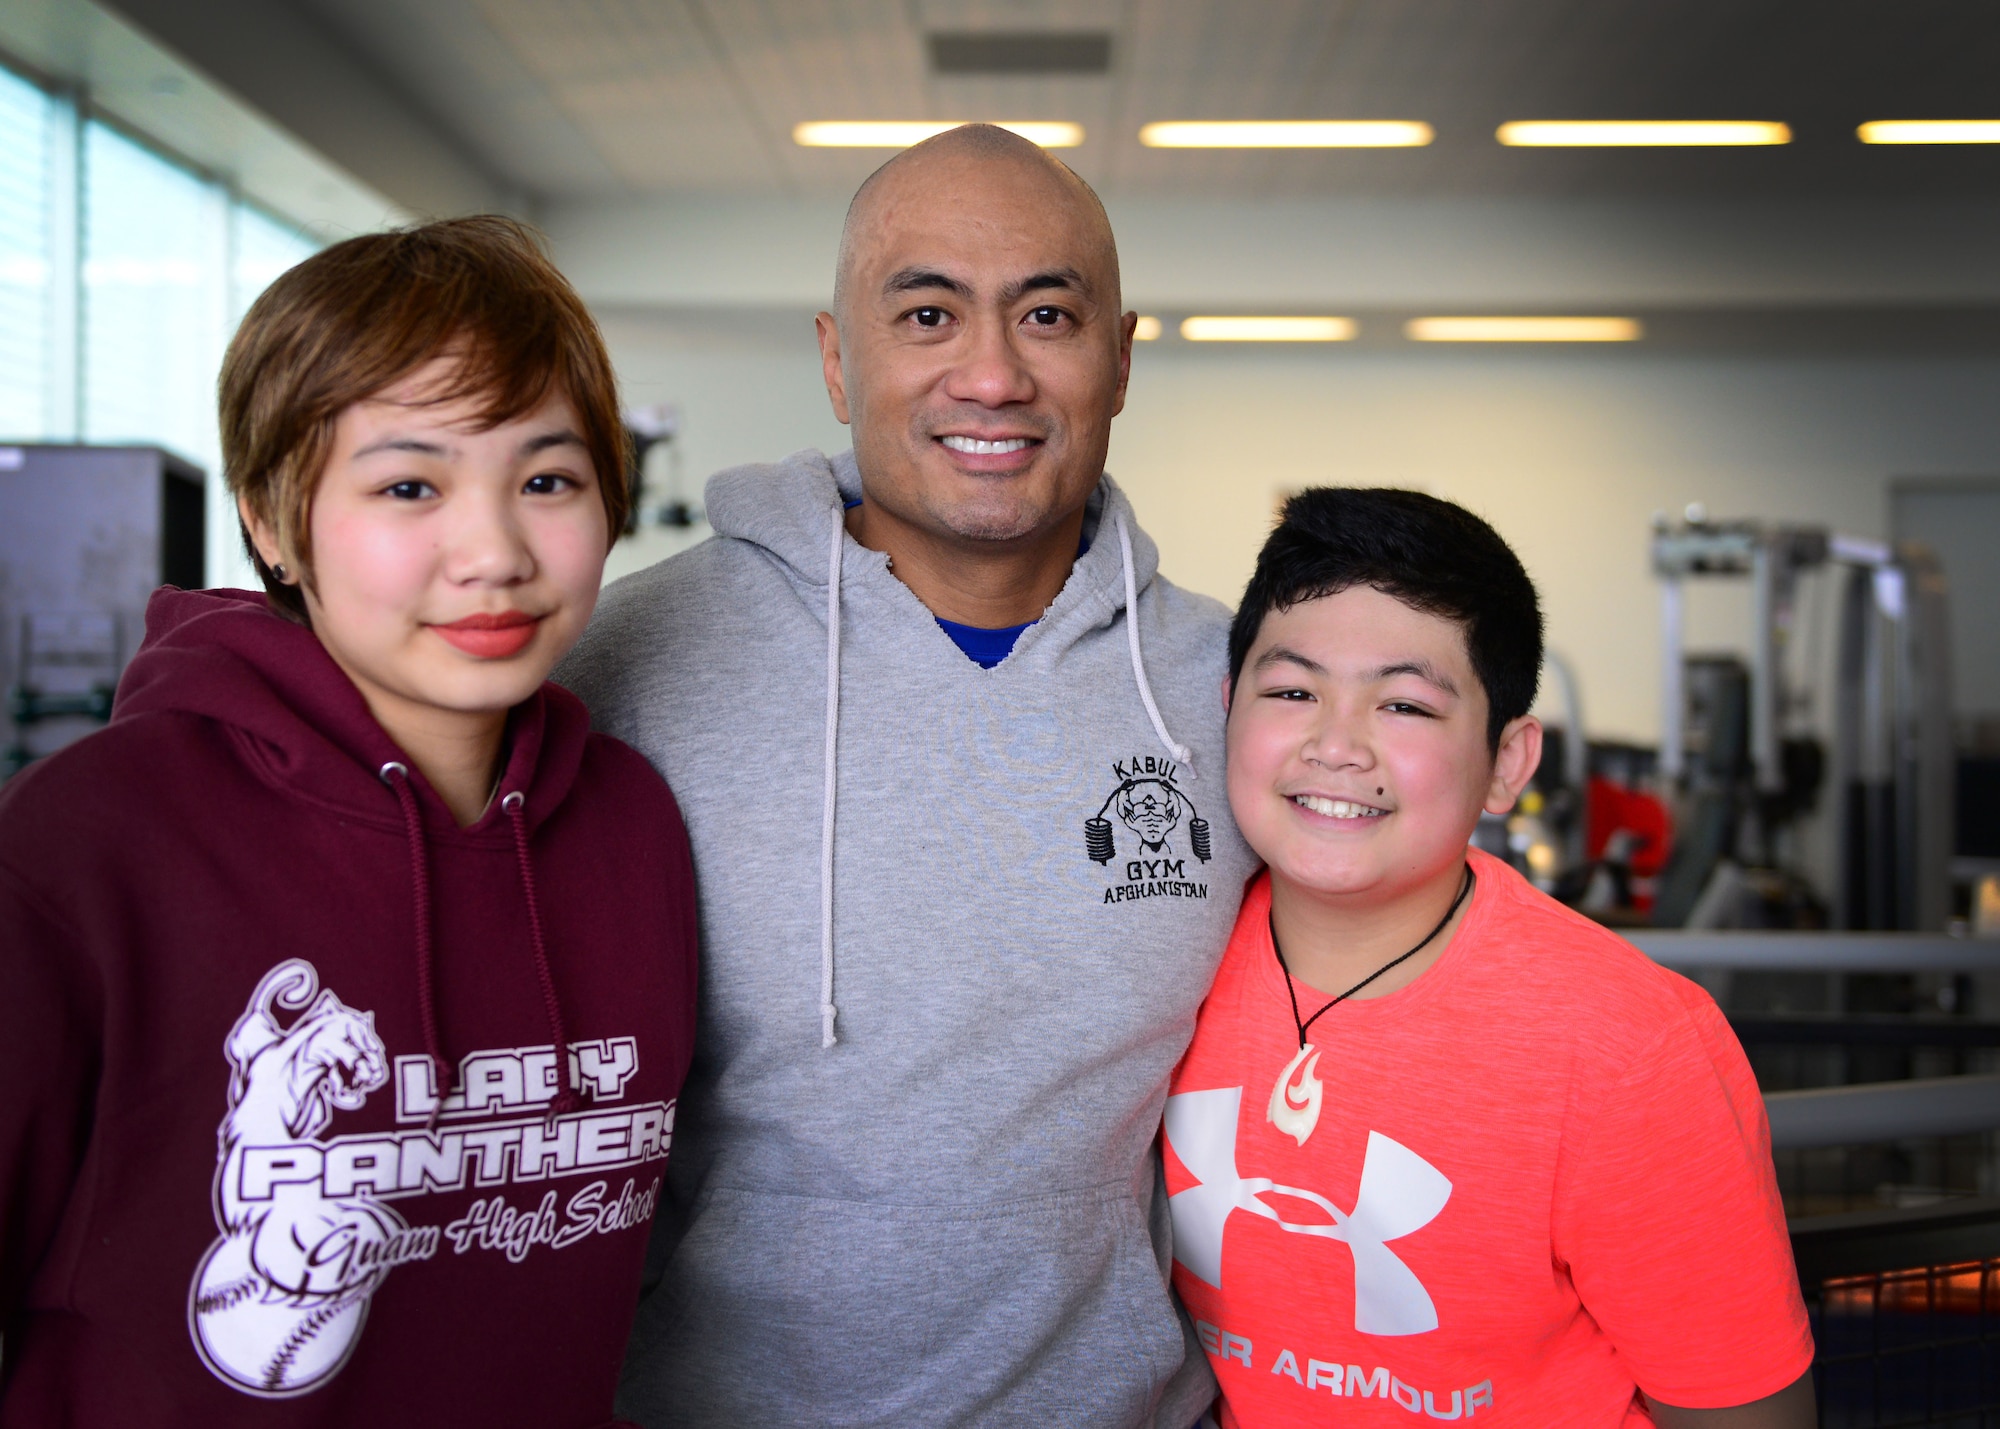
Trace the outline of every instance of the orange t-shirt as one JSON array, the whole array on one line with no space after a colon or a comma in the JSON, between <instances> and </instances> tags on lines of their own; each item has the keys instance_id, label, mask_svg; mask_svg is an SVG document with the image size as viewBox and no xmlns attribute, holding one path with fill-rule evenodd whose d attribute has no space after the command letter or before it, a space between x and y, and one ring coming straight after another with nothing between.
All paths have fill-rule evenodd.
<instances>
[{"instance_id":1,"label":"orange t-shirt","mask_svg":"<svg viewBox=\"0 0 2000 1429\"><path fill-rule=\"evenodd\" d=\"M1813 1349L1774 1178L1764 1106L1746 1059L1714 1002L1696 986L1536 891L1503 863L1473 851L1476 888L1459 930L1437 963L1403 990L1334 1007L1307 1034L1319 1054L1291 1073L1287 1133L1268 1118L1279 1079L1298 1050L1297 1030L1269 932L1269 876L1252 885L1166 1106L1164 1140L1175 1248L1173 1279L1221 1384L1224 1428L1468 1418L1499 1424L1615 1427L1650 1422L1634 1387L1678 1407L1744 1404L1781 1390L1809 1368ZM1327 998L1301 985L1300 1012L1309 1017ZM1303 1142L1296 1136L1315 1097L1321 1107Z\"/></svg>"}]
</instances>

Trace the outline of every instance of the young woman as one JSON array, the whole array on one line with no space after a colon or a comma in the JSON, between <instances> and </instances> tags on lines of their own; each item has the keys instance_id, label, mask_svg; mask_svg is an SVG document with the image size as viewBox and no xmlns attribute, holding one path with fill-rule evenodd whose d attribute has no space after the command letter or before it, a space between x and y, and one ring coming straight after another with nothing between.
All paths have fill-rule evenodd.
<instances>
[{"instance_id":1,"label":"young woman","mask_svg":"<svg viewBox=\"0 0 2000 1429\"><path fill-rule=\"evenodd\" d=\"M687 840L669 791L641 758L589 729L583 707L545 677L584 628L629 497L613 375L592 319L525 230L485 217L348 240L290 271L257 302L230 348L220 386L226 470L265 591L159 591L108 728L17 776L0 802L0 1426L447 1425L580 1429L606 1423L692 1038L696 940Z\"/></svg>"}]
</instances>

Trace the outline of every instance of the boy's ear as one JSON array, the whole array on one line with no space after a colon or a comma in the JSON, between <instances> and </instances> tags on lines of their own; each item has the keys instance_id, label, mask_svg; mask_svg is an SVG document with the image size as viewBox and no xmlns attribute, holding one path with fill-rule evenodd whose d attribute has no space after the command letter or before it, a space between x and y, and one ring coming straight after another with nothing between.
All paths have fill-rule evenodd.
<instances>
[{"instance_id":1,"label":"boy's ear","mask_svg":"<svg viewBox=\"0 0 2000 1429\"><path fill-rule=\"evenodd\" d=\"M264 515L255 509L246 494L238 494L237 501L239 518L266 567L274 570L285 562L285 557L274 527Z\"/></svg>"},{"instance_id":2,"label":"boy's ear","mask_svg":"<svg viewBox=\"0 0 2000 1429\"><path fill-rule=\"evenodd\" d=\"M1540 721L1531 715L1524 715L1508 723L1502 731L1483 808L1488 813L1501 816L1511 811L1517 798L1536 772L1542 753L1543 733Z\"/></svg>"},{"instance_id":3,"label":"boy's ear","mask_svg":"<svg viewBox=\"0 0 2000 1429\"><path fill-rule=\"evenodd\" d=\"M1231 710L1233 695L1233 681L1229 676L1225 676L1221 684L1222 707L1226 720Z\"/></svg>"}]
</instances>

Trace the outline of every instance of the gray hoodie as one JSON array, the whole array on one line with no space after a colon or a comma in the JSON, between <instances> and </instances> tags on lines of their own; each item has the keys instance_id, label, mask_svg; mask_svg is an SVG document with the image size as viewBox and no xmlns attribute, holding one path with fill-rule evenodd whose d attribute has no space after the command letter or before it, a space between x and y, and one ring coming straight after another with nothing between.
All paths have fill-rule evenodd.
<instances>
[{"instance_id":1,"label":"gray hoodie","mask_svg":"<svg viewBox=\"0 0 2000 1429\"><path fill-rule=\"evenodd\" d=\"M1157 553L1108 475L1091 497L1086 550L1048 612L991 671L962 654L886 561L843 534L842 501L861 495L853 458L812 452L716 475L706 493L715 539L614 585L558 678L587 700L599 728L636 745L671 783L693 839L704 955L696 1054L683 1096L645 1300L628 1354L620 1411L649 1426L950 1425L1190 1426L1214 1390L1208 1367L1168 1297L1169 1231L1154 1142L1165 1095L1255 864L1231 823L1224 790L1221 703L1227 612L1156 575Z\"/></svg>"}]
</instances>

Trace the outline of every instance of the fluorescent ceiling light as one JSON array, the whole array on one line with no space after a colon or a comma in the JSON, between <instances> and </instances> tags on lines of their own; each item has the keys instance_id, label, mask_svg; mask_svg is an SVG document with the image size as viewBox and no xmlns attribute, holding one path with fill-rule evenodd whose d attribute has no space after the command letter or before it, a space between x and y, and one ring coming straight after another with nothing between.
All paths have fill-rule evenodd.
<instances>
[{"instance_id":1,"label":"fluorescent ceiling light","mask_svg":"<svg viewBox=\"0 0 2000 1429\"><path fill-rule=\"evenodd\" d=\"M793 129L794 142L805 147L828 147L905 148L960 126L969 121L823 121L800 123ZM994 121L998 125L1044 148L1078 147L1085 138L1082 125L1068 122Z\"/></svg>"},{"instance_id":2,"label":"fluorescent ceiling light","mask_svg":"<svg viewBox=\"0 0 2000 1429\"><path fill-rule=\"evenodd\" d=\"M1138 134L1143 145L1164 148L1349 148L1416 147L1430 144L1435 136L1430 124L1412 121L1176 121L1145 124Z\"/></svg>"},{"instance_id":3,"label":"fluorescent ceiling light","mask_svg":"<svg viewBox=\"0 0 2000 1429\"><path fill-rule=\"evenodd\" d=\"M1326 342L1348 341L1356 335L1357 328L1353 319L1337 316L1196 316L1185 319L1180 326L1181 337L1190 341Z\"/></svg>"},{"instance_id":4,"label":"fluorescent ceiling light","mask_svg":"<svg viewBox=\"0 0 2000 1429\"><path fill-rule=\"evenodd\" d=\"M1644 332L1639 320L1622 317L1559 317L1441 316L1412 318L1405 326L1405 336L1413 341L1428 342L1622 342L1638 340Z\"/></svg>"},{"instance_id":5,"label":"fluorescent ceiling light","mask_svg":"<svg viewBox=\"0 0 2000 1429\"><path fill-rule=\"evenodd\" d=\"M1862 142L1870 144L2000 144L2000 120L1904 120L1900 121L1872 121L1859 126L1857 133Z\"/></svg>"},{"instance_id":6,"label":"fluorescent ceiling light","mask_svg":"<svg viewBox=\"0 0 2000 1429\"><path fill-rule=\"evenodd\" d=\"M1518 121L1501 125L1496 136L1503 145L1531 147L1728 146L1778 145L1791 142L1791 132L1786 124L1760 121Z\"/></svg>"},{"instance_id":7,"label":"fluorescent ceiling light","mask_svg":"<svg viewBox=\"0 0 2000 1429\"><path fill-rule=\"evenodd\" d=\"M1133 336L1136 341L1150 341L1158 339L1162 333L1162 323L1158 317L1150 315L1140 315L1136 322Z\"/></svg>"}]
</instances>

